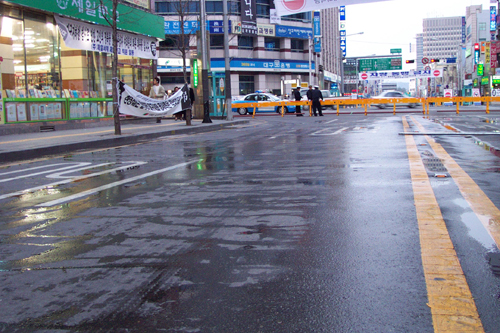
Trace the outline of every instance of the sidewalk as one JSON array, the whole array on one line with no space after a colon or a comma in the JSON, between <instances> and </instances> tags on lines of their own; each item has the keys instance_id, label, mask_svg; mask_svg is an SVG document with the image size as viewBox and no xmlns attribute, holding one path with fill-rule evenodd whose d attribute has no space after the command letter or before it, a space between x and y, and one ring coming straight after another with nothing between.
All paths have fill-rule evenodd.
<instances>
[{"instance_id":1,"label":"sidewalk","mask_svg":"<svg viewBox=\"0 0 500 333\"><path fill-rule=\"evenodd\" d=\"M192 119L192 126L187 126L185 121L176 121L172 119L163 119L161 123L156 123L154 118L149 121L121 124L121 135L114 135L114 125L111 121L109 126L90 128L19 134L5 135L0 136L0 164L15 161L38 158L44 156L65 153L77 150L103 148L131 144L169 135L192 134L213 131L225 127L248 123L248 120L216 120L212 119L212 123L202 123L201 119Z\"/></svg>"}]
</instances>

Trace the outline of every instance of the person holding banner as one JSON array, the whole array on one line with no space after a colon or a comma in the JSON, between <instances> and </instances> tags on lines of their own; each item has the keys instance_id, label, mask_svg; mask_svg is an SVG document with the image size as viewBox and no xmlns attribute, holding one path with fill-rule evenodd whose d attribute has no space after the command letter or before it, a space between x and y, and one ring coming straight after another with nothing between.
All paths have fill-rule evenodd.
<instances>
[{"instance_id":1,"label":"person holding banner","mask_svg":"<svg viewBox=\"0 0 500 333\"><path fill-rule=\"evenodd\" d=\"M160 85L160 79L161 78L157 77L153 79L153 85L150 91L149 96L149 97L154 99L163 100L165 96L165 91L164 87ZM157 117L156 121L157 123L161 123L161 117Z\"/></svg>"}]
</instances>

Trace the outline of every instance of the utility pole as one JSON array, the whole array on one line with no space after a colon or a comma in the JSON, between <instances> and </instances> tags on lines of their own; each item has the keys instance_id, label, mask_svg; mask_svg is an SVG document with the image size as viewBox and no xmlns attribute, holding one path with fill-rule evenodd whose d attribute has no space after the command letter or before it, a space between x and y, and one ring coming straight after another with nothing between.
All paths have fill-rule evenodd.
<instances>
[{"instance_id":1,"label":"utility pole","mask_svg":"<svg viewBox=\"0 0 500 333\"><path fill-rule=\"evenodd\" d=\"M200 20L201 38L202 60L202 68L203 102L204 114L203 123L210 123L212 122L209 116L209 91L208 68L208 63L209 61L207 43L206 13L205 0L200 0Z\"/></svg>"},{"instance_id":2,"label":"utility pole","mask_svg":"<svg viewBox=\"0 0 500 333\"><path fill-rule=\"evenodd\" d=\"M230 69L229 46L229 29L227 7L227 0L223 0L223 10L224 32L224 48L225 70L225 93L226 103L225 103L227 115L226 119L229 121L233 120L232 108L231 103L231 82Z\"/></svg>"}]
</instances>

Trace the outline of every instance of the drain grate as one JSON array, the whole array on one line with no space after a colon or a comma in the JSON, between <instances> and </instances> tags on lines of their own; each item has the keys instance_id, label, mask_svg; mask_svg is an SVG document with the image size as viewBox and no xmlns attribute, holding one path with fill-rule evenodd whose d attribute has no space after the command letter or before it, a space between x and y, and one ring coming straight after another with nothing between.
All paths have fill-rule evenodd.
<instances>
[{"instance_id":1,"label":"drain grate","mask_svg":"<svg viewBox=\"0 0 500 333\"><path fill-rule=\"evenodd\" d=\"M493 272L496 276L500 277L500 253L490 253L489 256L489 263Z\"/></svg>"},{"instance_id":2,"label":"drain grate","mask_svg":"<svg viewBox=\"0 0 500 333\"><path fill-rule=\"evenodd\" d=\"M44 132L55 131L55 126L51 125L53 126L47 125L49 126L40 126L40 132Z\"/></svg>"}]
</instances>

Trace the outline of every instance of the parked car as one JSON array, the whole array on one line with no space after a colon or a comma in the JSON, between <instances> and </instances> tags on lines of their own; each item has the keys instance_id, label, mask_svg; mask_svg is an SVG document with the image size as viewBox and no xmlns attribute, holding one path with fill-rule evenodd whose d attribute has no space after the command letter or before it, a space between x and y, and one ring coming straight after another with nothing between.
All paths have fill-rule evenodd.
<instances>
[{"instance_id":1,"label":"parked car","mask_svg":"<svg viewBox=\"0 0 500 333\"><path fill-rule=\"evenodd\" d=\"M374 96L373 99L381 99L400 98L410 98L402 93L402 92L394 90L383 91L379 96ZM415 108L418 104L416 103L411 103L405 104L401 103L397 103L396 106L406 106L410 108ZM389 104L383 103L373 103L373 105L381 109L385 109L388 105Z\"/></svg>"},{"instance_id":2,"label":"parked car","mask_svg":"<svg viewBox=\"0 0 500 333\"><path fill-rule=\"evenodd\" d=\"M249 113L253 113L253 108L238 107L238 103L261 102L278 102L282 100L278 97L268 93L252 93L244 96L241 100L233 101L232 104L232 112L238 112L241 116ZM259 112L259 113L272 112L281 113L281 106L264 106L256 108L256 113ZM285 112L295 112L295 110L291 111L285 106Z\"/></svg>"}]
</instances>

